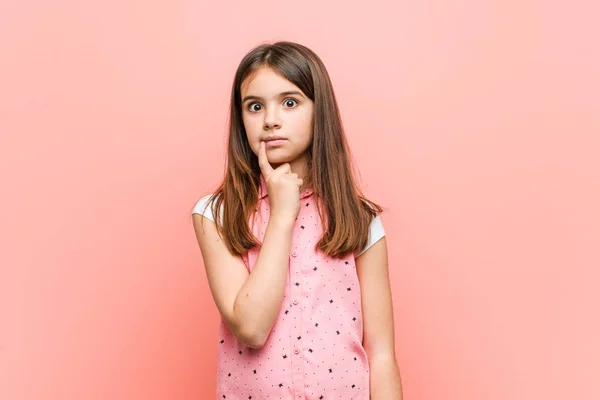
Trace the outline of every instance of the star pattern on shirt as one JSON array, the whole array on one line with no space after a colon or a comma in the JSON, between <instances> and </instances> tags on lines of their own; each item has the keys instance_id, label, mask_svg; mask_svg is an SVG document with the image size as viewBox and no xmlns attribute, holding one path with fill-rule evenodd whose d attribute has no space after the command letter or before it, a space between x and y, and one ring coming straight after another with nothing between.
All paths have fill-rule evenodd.
<instances>
[{"instance_id":1,"label":"star pattern on shirt","mask_svg":"<svg viewBox=\"0 0 600 400\"><path fill-rule=\"evenodd\" d=\"M347 313L360 313L360 306L353 310L349 308L350 301L360 304L353 290L357 282L343 278L343 273L350 275L346 268L335 268L341 265L354 265L350 260L338 260L323 258L311 258L310 248L317 242L304 242L297 238L292 243L293 258L289 257L290 271L288 277L293 284L286 289L286 295L295 299L283 311L272 330L273 342L267 341L263 347L255 349L245 347L241 350L239 344L228 330L224 330L230 340L220 340L221 348L231 356L232 350L237 359L227 359L225 366L232 367L231 372L223 371L230 378L219 389L223 399L234 396L233 398L286 398L292 388L292 381L269 381L269 376L279 377L282 367L286 374L293 374L296 368L300 371L303 359L309 357L315 367L314 374L328 375L326 382L335 382L337 390L343 389L349 392L329 392L329 388L320 387L320 393L305 389L304 397L317 398L356 398L357 393L364 394L355 382L339 380L351 376L361 376L366 358L362 354L360 363L353 363L357 375L348 374L347 367L342 372L339 362L345 360L358 360L356 350L351 351L349 345L355 336L345 332L353 332L361 325L354 324L348 320L357 321L357 317ZM294 231L299 235L313 235L315 229L311 229L317 213L309 214L311 219L303 215L300 211ZM267 395L259 390L254 381L263 383L263 388L270 387L272 391ZM285 336L278 332L284 332L289 328L289 339L295 338L294 344L285 343ZM348 358L330 359L332 355L345 352L350 353L343 356ZM309 300L300 306L297 300L308 295ZM280 345L283 350L278 358L275 347ZM268 211L268 206L264 205L256 211ZM311 292L325 290L322 294L315 296ZM251 269L252 264L244 258L246 266ZM337 274L334 282L332 270ZM315 310L322 310L323 314L318 314ZM330 318L338 312L337 318ZM306 208L312 204L307 201ZM237 345L228 348L232 343ZM246 378L253 376L252 381ZM300 349L307 349L306 353ZM323 308L326 303L329 307Z\"/></svg>"}]
</instances>

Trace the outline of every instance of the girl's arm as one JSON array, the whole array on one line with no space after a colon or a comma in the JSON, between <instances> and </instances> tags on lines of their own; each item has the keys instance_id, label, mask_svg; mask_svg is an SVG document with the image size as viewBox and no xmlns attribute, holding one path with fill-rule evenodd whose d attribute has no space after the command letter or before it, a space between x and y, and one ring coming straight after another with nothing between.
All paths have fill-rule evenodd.
<instances>
[{"instance_id":1,"label":"girl's arm","mask_svg":"<svg viewBox=\"0 0 600 400\"><path fill-rule=\"evenodd\" d=\"M400 374L395 354L393 310L388 268L387 246L385 236L356 259L357 274L360 282L364 329L363 344L368 355L370 372L370 399L375 400L402 400L402 390Z\"/></svg>"},{"instance_id":2,"label":"girl's arm","mask_svg":"<svg viewBox=\"0 0 600 400\"><path fill-rule=\"evenodd\" d=\"M203 216L194 213L193 217L194 227L203 258L209 285L218 310L231 331L241 343L252 348L262 347L270 333L281 307L285 289L294 220L271 218L268 224L258 258L252 272L249 273L241 257L232 255L218 234L214 222L207 218L201 224Z\"/></svg>"}]
</instances>

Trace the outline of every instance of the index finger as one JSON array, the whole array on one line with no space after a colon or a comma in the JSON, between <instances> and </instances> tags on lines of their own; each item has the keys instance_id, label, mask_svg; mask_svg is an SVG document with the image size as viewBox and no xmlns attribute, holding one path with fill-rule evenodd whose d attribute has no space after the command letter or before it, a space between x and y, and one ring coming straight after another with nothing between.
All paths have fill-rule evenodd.
<instances>
[{"instance_id":1,"label":"index finger","mask_svg":"<svg viewBox=\"0 0 600 400\"><path fill-rule=\"evenodd\" d=\"M261 141L259 146L258 157L259 165L262 173L265 180L269 177L274 170L270 164L267 157L266 150L266 143L263 141Z\"/></svg>"}]
</instances>

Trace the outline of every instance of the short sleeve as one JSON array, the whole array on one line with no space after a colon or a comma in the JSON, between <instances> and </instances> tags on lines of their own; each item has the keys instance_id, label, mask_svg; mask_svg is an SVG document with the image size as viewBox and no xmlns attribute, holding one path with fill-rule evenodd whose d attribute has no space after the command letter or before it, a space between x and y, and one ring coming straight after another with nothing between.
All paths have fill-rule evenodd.
<instances>
[{"instance_id":1,"label":"short sleeve","mask_svg":"<svg viewBox=\"0 0 600 400\"><path fill-rule=\"evenodd\" d=\"M215 219L213 213L212 208L209 202L211 196L210 194L201 198L196 204L193 209L192 214L200 214L212 221L215 222ZM220 222L222 223L222 219L223 215L222 214L223 208L221 208L221 218Z\"/></svg>"},{"instance_id":2,"label":"short sleeve","mask_svg":"<svg viewBox=\"0 0 600 400\"><path fill-rule=\"evenodd\" d=\"M359 254L354 257L356 258L363 254L369 248L377 242L383 237L385 236L385 231L381 219L379 215L375 216L370 223L369 230L369 237L367 245L363 249Z\"/></svg>"}]
</instances>

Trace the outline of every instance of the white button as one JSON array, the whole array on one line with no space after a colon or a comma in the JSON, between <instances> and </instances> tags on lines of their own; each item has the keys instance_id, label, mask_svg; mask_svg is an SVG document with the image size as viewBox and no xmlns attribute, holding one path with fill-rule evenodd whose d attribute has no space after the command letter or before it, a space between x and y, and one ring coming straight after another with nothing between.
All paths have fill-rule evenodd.
<instances>
[{"instance_id":1,"label":"white button","mask_svg":"<svg viewBox=\"0 0 600 400\"><path fill-rule=\"evenodd\" d=\"M297 255L296 251L293 251L291 255L294 257L298 256Z\"/></svg>"},{"instance_id":2,"label":"white button","mask_svg":"<svg viewBox=\"0 0 600 400\"><path fill-rule=\"evenodd\" d=\"M294 305L298 305L299 303L298 299L294 299L293 302Z\"/></svg>"},{"instance_id":3,"label":"white button","mask_svg":"<svg viewBox=\"0 0 600 400\"><path fill-rule=\"evenodd\" d=\"M295 354L299 354L300 352L301 351L297 348L294 348L294 352Z\"/></svg>"}]
</instances>

